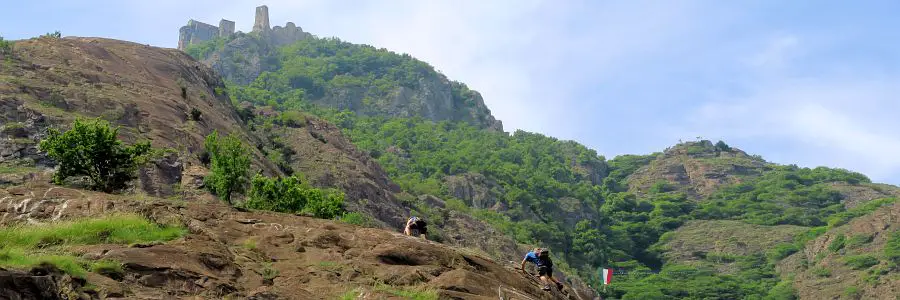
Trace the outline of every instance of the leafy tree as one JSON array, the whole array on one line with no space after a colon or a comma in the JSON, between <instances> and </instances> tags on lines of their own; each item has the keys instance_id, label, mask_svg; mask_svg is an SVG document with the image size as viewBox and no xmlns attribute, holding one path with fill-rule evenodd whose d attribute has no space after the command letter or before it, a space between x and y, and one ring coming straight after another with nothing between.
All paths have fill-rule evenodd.
<instances>
[{"instance_id":1,"label":"leafy tree","mask_svg":"<svg viewBox=\"0 0 900 300\"><path fill-rule=\"evenodd\" d=\"M63 132L50 128L47 138L41 141L39 146L41 150L47 152L48 156L59 162L59 169L53 176L53 180L59 185L67 178L77 176L86 176L91 180L90 189L106 192L112 192L126 187L127 183L135 178L135 171L142 165L146 163L151 153L150 143L146 141L137 143L131 146L125 146L117 137L118 127L112 128L107 122L97 118L92 122L88 122L78 119L73 122L70 130Z\"/></svg>"},{"instance_id":2,"label":"leafy tree","mask_svg":"<svg viewBox=\"0 0 900 300\"><path fill-rule=\"evenodd\" d=\"M212 193L221 197L230 204L232 203L232 195L236 192L240 193L244 191L249 178L248 173L250 165L250 159L248 151L237 137L232 134L220 139L217 130L206 137L204 146L209 156L211 168L211 172L204 182Z\"/></svg>"}]
</instances>

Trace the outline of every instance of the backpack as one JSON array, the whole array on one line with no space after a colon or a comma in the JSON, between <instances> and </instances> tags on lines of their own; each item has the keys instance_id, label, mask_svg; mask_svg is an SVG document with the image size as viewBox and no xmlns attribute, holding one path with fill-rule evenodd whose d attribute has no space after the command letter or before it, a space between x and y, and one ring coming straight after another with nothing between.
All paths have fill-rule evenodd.
<instances>
[{"instance_id":1,"label":"backpack","mask_svg":"<svg viewBox=\"0 0 900 300\"><path fill-rule=\"evenodd\" d=\"M410 218L410 222L419 228L425 227L427 224L424 219L419 218L415 216L414 216Z\"/></svg>"}]
</instances>

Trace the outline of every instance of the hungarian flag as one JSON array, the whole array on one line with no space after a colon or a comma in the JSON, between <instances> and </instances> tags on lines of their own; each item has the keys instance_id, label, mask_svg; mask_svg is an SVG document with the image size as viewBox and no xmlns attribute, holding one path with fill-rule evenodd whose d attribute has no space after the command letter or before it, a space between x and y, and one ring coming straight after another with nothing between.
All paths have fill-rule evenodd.
<instances>
[{"instance_id":1,"label":"hungarian flag","mask_svg":"<svg viewBox=\"0 0 900 300\"><path fill-rule=\"evenodd\" d=\"M604 284L607 285L610 283L612 276L613 270L604 268L603 270L602 268L602 276Z\"/></svg>"}]
</instances>

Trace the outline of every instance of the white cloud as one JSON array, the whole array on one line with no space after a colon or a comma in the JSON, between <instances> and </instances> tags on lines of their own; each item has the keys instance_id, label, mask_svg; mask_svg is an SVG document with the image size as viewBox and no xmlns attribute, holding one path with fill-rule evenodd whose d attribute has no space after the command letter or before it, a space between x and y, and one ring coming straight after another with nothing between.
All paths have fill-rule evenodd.
<instances>
[{"instance_id":1,"label":"white cloud","mask_svg":"<svg viewBox=\"0 0 900 300\"><path fill-rule=\"evenodd\" d=\"M767 47L749 59L747 63L754 68L772 68L777 69L782 67L785 65L786 61L790 59L792 54L797 50L799 42L796 36L790 35L782 35L772 39Z\"/></svg>"},{"instance_id":2,"label":"white cloud","mask_svg":"<svg viewBox=\"0 0 900 300\"><path fill-rule=\"evenodd\" d=\"M745 84L750 87L747 96L717 96L701 106L690 116L685 133L715 136L759 142L777 143L778 147L768 151L775 152L792 152L798 154L789 156L789 162L809 166L823 165L850 169L864 173L876 180L895 180L900 173L900 157L896 154L900 146L900 135L892 129L900 127L900 120L893 116L900 108L897 98L900 88L896 83L900 78L879 72L839 65L824 70L842 70L805 75L790 75L792 70L803 67L791 61L788 52L796 50L800 45L796 37L779 37L772 41L750 60L755 62L747 72L757 72L760 76ZM777 66L780 71L774 72L772 66Z\"/></svg>"}]
</instances>

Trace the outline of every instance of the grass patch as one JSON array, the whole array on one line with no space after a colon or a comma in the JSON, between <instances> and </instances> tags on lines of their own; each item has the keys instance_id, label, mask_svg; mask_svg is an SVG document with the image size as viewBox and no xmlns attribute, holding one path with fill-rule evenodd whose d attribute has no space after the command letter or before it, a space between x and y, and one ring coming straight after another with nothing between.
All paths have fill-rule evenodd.
<instances>
[{"instance_id":1,"label":"grass patch","mask_svg":"<svg viewBox=\"0 0 900 300\"><path fill-rule=\"evenodd\" d=\"M114 279L121 279L124 275L124 270L121 263L116 261L110 260L101 260L93 262L90 266L90 271L94 273L100 274Z\"/></svg>"},{"instance_id":2,"label":"grass patch","mask_svg":"<svg viewBox=\"0 0 900 300\"><path fill-rule=\"evenodd\" d=\"M0 228L0 266L16 268L29 268L47 262L74 276L84 276L88 270L109 276L122 273L121 265L111 261L102 261L90 262L77 257L67 252L67 247L79 245L108 244L125 244L168 241L180 237L187 232L185 228L170 226L159 226L140 216L133 214L115 214L99 218L87 219L46 224Z\"/></svg>"},{"instance_id":3,"label":"grass patch","mask_svg":"<svg viewBox=\"0 0 900 300\"><path fill-rule=\"evenodd\" d=\"M0 175L13 174L18 174L23 173L34 172L38 170L38 169L34 167L16 166L4 165L0 165Z\"/></svg>"},{"instance_id":4,"label":"grass patch","mask_svg":"<svg viewBox=\"0 0 900 300\"><path fill-rule=\"evenodd\" d=\"M44 225L11 227L0 229L0 239L5 247L28 249L39 249L54 246L104 244L127 244L143 242L165 241L177 238L187 233L184 228L157 225L142 217L134 214L117 214L94 219L61 222Z\"/></svg>"},{"instance_id":5,"label":"grass patch","mask_svg":"<svg viewBox=\"0 0 900 300\"><path fill-rule=\"evenodd\" d=\"M337 219L342 222L353 225L362 226L366 226L370 224L370 221L363 215L358 212L345 212Z\"/></svg>"},{"instance_id":6,"label":"grass patch","mask_svg":"<svg viewBox=\"0 0 900 300\"><path fill-rule=\"evenodd\" d=\"M847 287L844 292L844 294L845 298L850 299L860 299L862 295L862 293L859 289L859 288L851 286L852 287Z\"/></svg>"},{"instance_id":7,"label":"grass patch","mask_svg":"<svg viewBox=\"0 0 900 300\"><path fill-rule=\"evenodd\" d=\"M241 244L245 249L250 250L255 250L258 248L256 240L252 239L247 239Z\"/></svg>"},{"instance_id":8,"label":"grass patch","mask_svg":"<svg viewBox=\"0 0 900 300\"><path fill-rule=\"evenodd\" d=\"M25 269L33 267L45 262L51 264L73 276L82 277L87 273L84 264L76 257L66 254L59 254L41 253L34 251L26 251L20 248L2 248L0 251L0 266L18 269Z\"/></svg>"},{"instance_id":9,"label":"grass patch","mask_svg":"<svg viewBox=\"0 0 900 300\"><path fill-rule=\"evenodd\" d=\"M339 299L344 300L352 300L357 299L360 294L361 294L359 290L360 289L352 289L342 294L339 298Z\"/></svg>"},{"instance_id":10,"label":"grass patch","mask_svg":"<svg viewBox=\"0 0 900 300\"><path fill-rule=\"evenodd\" d=\"M420 287L414 287L410 288L404 287L395 287L382 283L377 283L374 288L377 291L386 293L412 300L437 300L439 295L436 290Z\"/></svg>"}]
</instances>

